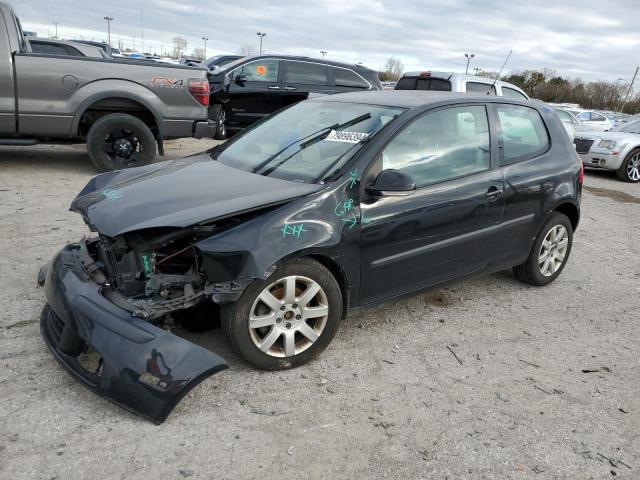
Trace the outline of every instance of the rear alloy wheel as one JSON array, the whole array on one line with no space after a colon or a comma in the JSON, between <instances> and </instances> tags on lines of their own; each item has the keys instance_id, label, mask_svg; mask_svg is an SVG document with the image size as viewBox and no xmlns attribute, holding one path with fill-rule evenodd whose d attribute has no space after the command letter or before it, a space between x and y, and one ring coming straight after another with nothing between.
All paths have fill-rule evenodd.
<instances>
[{"instance_id":1,"label":"rear alloy wheel","mask_svg":"<svg viewBox=\"0 0 640 480\"><path fill-rule=\"evenodd\" d=\"M543 225L526 262L513 268L514 273L519 280L534 286L543 286L549 284L559 276L565 266L571 251L573 235L572 225L568 217L558 212L554 212Z\"/></svg>"},{"instance_id":2,"label":"rear alloy wheel","mask_svg":"<svg viewBox=\"0 0 640 480\"><path fill-rule=\"evenodd\" d=\"M216 128L215 129L214 138L219 140L223 140L227 138L228 134L227 127L227 117L226 112L223 106L219 104L217 104L212 107L211 113L212 112L211 118L215 123Z\"/></svg>"},{"instance_id":3,"label":"rear alloy wheel","mask_svg":"<svg viewBox=\"0 0 640 480\"><path fill-rule=\"evenodd\" d=\"M635 183L640 181L640 150L633 150L627 157L617 172L618 177L628 182Z\"/></svg>"},{"instance_id":4,"label":"rear alloy wheel","mask_svg":"<svg viewBox=\"0 0 640 480\"><path fill-rule=\"evenodd\" d=\"M309 259L297 259L276 270L269 280L250 284L237 302L223 307L222 318L227 335L234 349L246 360L259 368L273 370L298 366L315 357L327 346L335 334L342 314L342 297L339 286L331 274L319 263Z\"/></svg>"},{"instance_id":5,"label":"rear alloy wheel","mask_svg":"<svg viewBox=\"0 0 640 480\"><path fill-rule=\"evenodd\" d=\"M146 165L153 162L156 152L156 141L153 134L147 125L139 119L127 114L115 113L101 117L91 127L87 136L87 147L91 160L98 169L103 172Z\"/></svg>"}]
</instances>

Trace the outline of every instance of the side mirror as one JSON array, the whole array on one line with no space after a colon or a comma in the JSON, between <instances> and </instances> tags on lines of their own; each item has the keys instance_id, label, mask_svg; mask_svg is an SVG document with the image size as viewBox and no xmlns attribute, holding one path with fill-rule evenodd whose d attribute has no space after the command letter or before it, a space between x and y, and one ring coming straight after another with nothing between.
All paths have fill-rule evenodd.
<instances>
[{"instance_id":1,"label":"side mirror","mask_svg":"<svg viewBox=\"0 0 640 480\"><path fill-rule=\"evenodd\" d=\"M246 75L242 74L240 74L235 77L235 82L240 85L243 85L247 80L247 79Z\"/></svg>"},{"instance_id":2,"label":"side mirror","mask_svg":"<svg viewBox=\"0 0 640 480\"><path fill-rule=\"evenodd\" d=\"M367 187L366 191L372 195L380 197L385 196L404 196L412 194L416 188L416 184L412 177L408 174L399 170L389 169L387 170L383 170L376 178L373 184Z\"/></svg>"}]
</instances>

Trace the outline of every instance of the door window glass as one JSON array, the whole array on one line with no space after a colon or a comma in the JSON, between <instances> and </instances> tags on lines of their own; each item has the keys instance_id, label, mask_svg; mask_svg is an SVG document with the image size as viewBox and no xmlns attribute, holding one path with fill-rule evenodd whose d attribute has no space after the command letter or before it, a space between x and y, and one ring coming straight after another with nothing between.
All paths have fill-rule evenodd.
<instances>
[{"instance_id":1,"label":"door window glass","mask_svg":"<svg viewBox=\"0 0 640 480\"><path fill-rule=\"evenodd\" d=\"M56 55L67 56L68 54L64 46L55 44L35 42L31 44L33 54L34 53L48 55Z\"/></svg>"},{"instance_id":2,"label":"door window glass","mask_svg":"<svg viewBox=\"0 0 640 480\"><path fill-rule=\"evenodd\" d=\"M272 83L277 82L278 79L279 61L274 59L264 59L248 63L239 68L234 71L234 78L240 75L244 75L246 77L246 81L255 82L268 82Z\"/></svg>"},{"instance_id":3,"label":"door window glass","mask_svg":"<svg viewBox=\"0 0 640 480\"><path fill-rule=\"evenodd\" d=\"M477 82L466 82L466 91L468 92L486 94L496 95L496 89L494 85L485 83Z\"/></svg>"},{"instance_id":4,"label":"door window glass","mask_svg":"<svg viewBox=\"0 0 640 480\"><path fill-rule=\"evenodd\" d=\"M508 87L503 86L502 89L502 94L504 97L518 99L523 100L527 100L527 97L523 95L523 94L516 90Z\"/></svg>"},{"instance_id":5,"label":"door window glass","mask_svg":"<svg viewBox=\"0 0 640 480\"><path fill-rule=\"evenodd\" d=\"M503 148L500 163L504 165L536 156L547 150L549 143L548 134L543 121L538 112L534 109L527 107L512 105L498 105L497 109L500 129L499 140Z\"/></svg>"},{"instance_id":6,"label":"door window glass","mask_svg":"<svg viewBox=\"0 0 640 480\"><path fill-rule=\"evenodd\" d=\"M426 114L415 120L400 132L385 148L382 154L383 168L401 170L412 176L418 186L423 186L487 170L490 168L490 140L486 110L484 106L466 106L440 110Z\"/></svg>"},{"instance_id":7,"label":"door window glass","mask_svg":"<svg viewBox=\"0 0 640 480\"><path fill-rule=\"evenodd\" d=\"M290 84L319 85L327 85L327 65L303 62L286 62L285 79L285 83Z\"/></svg>"},{"instance_id":8,"label":"door window glass","mask_svg":"<svg viewBox=\"0 0 640 480\"><path fill-rule=\"evenodd\" d=\"M331 68L334 76L334 82L336 86L350 87L363 88L368 88L371 86L366 81L354 72L350 70L343 68Z\"/></svg>"}]
</instances>

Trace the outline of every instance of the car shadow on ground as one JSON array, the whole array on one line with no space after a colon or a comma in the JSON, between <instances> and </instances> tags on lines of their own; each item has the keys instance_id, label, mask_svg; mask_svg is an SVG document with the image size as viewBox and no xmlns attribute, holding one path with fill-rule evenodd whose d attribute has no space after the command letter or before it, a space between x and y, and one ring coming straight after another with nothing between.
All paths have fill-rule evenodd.
<instances>
[{"instance_id":1,"label":"car shadow on ground","mask_svg":"<svg viewBox=\"0 0 640 480\"><path fill-rule=\"evenodd\" d=\"M38 145L30 147L0 147L0 169L33 169L48 173L61 171L92 175L99 173L92 163L84 146L54 145Z\"/></svg>"}]
</instances>

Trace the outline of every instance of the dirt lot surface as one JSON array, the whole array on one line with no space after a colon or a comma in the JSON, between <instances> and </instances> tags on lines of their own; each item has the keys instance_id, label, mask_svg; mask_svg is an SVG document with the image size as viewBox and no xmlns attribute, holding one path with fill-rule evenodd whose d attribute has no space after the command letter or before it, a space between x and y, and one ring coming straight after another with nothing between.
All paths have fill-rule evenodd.
<instances>
[{"instance_id":1,"label":"dirt lot surface","mask_svg":"<svg viewBox=\"0 0 640 480\"><path fill-rule=\"evenodd\" d=\"M543 289L524 286L509 271L348 316L329 349L315 362L291 371L267 373L251 369L234 357L218 329L202 334L181 334L227 358L231 369L213 376L191 392L161 427L130 414L83 388L60 368L42 342L37 321L45 300L42 289L36 286L36 271L63 245L88 233L79 216L66 210L74 196L95 173L82 147L40 147L0 149L0 479L151 478L165 479L312 478L460 478L569 479L640 479L640 185L623 184L612 174L587 172L581 224L567 268L556 282ZM170 157L204 150L211 142L184 140L170 143Z\"/></svg>"}]
</instances>

